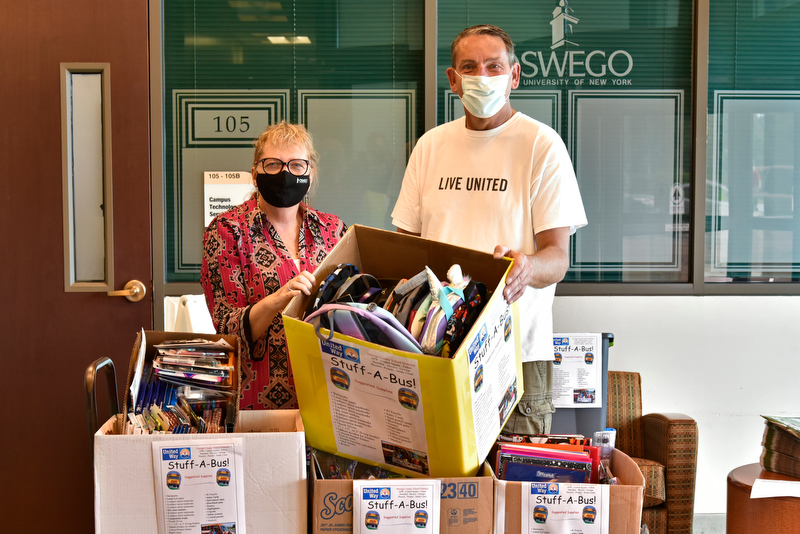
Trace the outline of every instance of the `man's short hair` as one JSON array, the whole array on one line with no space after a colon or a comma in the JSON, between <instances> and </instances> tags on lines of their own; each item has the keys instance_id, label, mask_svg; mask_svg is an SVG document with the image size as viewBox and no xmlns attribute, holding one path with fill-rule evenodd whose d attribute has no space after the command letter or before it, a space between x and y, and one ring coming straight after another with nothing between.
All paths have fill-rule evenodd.
<instances>
[{"instance_id":1,"label":"man's short hair","mask_svg":"<svg viewBox=\"0 0 800 534\"><path fill-rule=\"evenodd\" d=\"M466 28L454 39L451 45L451 63L455 69L455 51L458 44L463 38L476 35L487 35L497 37L504 42L508 56L509 64L513 66L517 61L514 51L514 44L509 35L503 30L496 26L486 24L482 24Z\"/></svg>"}]
</instances>

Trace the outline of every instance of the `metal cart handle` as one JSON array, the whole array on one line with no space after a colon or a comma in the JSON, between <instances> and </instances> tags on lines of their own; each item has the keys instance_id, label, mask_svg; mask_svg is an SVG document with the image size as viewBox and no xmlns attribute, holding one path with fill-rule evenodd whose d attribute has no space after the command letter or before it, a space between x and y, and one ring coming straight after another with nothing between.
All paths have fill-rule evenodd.
<instances>
[{"instance_id":1,"label":"metal cart handle","mask_svg":"<svg viewBox=\"0 0 800 534\"><path fill-rule=\"evenodd\" d=\"M118 414L119 410L115 369L113 361L107 357L103 357L96 360L86 369L84 381L85 385L89 433L92 440L99 427L97 408L97 400L95 386L95 380L98 371L104 370L106 377L107 390L109 401L109 405L112 411L112 415Z\"/></svg>"}]
</instances>

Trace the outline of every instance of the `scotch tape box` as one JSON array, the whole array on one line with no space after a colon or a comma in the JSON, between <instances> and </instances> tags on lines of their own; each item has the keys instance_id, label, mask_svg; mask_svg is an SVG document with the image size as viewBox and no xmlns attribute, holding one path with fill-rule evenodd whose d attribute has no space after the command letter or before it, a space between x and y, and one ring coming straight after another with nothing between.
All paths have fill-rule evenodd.
<instances>
[{"instance_id":1,"label":"scotch tape box","mask_svg":"<svg viewBox=\"0 0 800 534\"><path fill-rule=\"evenodd\" d=\"M194 440L221 440L239 437L243 443L243 475L246 524L248 532L306 533L308 522L306 460L306 450L302 422L298 410L276 410L272 411L240 411L236 432L224 434L186 434L120 435L123 419L121 415L113 416L94 435L95 531L99 533L125 533L158 532L152 442L190 443Z\"/></svg>"},{"instance_id":2,"label":"scotch tape box","mask_svg":"<svg viewBox=\"0 0 800 534\"><path fill-rule=\"evenodd\" d=\"M491 534L493 530L493 480L490 470L481 468L480 476L467 477L443 478L440 497L440 533L445 534ZM353 481L345 479L322 479L317 476L317 470L312 468L310 496L312 532L316 534L348 534L355 531L353 524ZM379 482L391 483L391 478Z\"/></svg>"},{"instance_id":3,"label":"scotch tape box","mask_svg":"<svg viewBox=\"0 0 800 534\"><path fill-rule=\"evenodd\" d=\"M441 281L452 264L459 264L464 275L481 282L493 293L452 358L404 352L336 333L328 340L329 331L319 330L301 320L310 297L295 297L282 313L297 395L308 443L314 448L414 476L453 477L474 476L490 451L500 430L523 393L518 304L508 305L502 295L510 259L494 260L493 255L393 232L354 225L314 273L318 284L341 263L353 263L361 272L388 279L410 278L429 266Z\"/></svg>"},{"instance_id":4,"label":"scotch tape box","mask_svg":"<svg viewBox=\"0 0 800 534\"><path fill-rule=\"evenodd\" d=\"M611 461L610 470L619 480L619 484L609 486L609 532L615 534L640 534L645 479L639 468L630 457L621 451L614 450ZM523 483L495 479L495 532L499 534L515 534L522 531L523 496L522 491ZM598 517L597 522L605 519Z\"/></svg>"}]
</instances>

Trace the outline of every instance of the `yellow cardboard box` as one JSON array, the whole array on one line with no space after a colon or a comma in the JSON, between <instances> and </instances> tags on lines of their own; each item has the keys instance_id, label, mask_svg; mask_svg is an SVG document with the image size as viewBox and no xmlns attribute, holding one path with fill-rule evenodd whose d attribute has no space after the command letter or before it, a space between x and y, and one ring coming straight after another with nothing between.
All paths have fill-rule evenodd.
<instances>
[{"instance_id":1,"label":"yellow cardboard box","mask_svg":"<svg viewBox=\"0 0 800 534\"><path fill-rule=\"evenodd\" d=\"M442 280L451 264L458 263L465 275L483 283L493 294L452 359L399 351L336 333L327 341L328 331L321 328L319 337L311 325L302 321L309 297L295 297L282 313L299 404L308 443L315 448L414 476L459 477L475 475L523 392L518 305L508 305L501 294L511 260L496 260L489 254L388 231L353 225L315 273L318 284L341 263L349 263L378 278L399 279L417 274L427 266Z\"/></svg>"}]
</instances>

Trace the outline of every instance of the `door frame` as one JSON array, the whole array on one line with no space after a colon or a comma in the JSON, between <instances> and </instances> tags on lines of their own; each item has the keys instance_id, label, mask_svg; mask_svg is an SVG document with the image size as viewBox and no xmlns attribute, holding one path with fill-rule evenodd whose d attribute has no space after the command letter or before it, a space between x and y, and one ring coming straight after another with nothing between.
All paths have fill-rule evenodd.
<instances>
[{"instance_id":1,"label":"door frame","mask_svg":"<svg viewBox=\"0 0 800 534\"><path fill-rule=\"evenodd\" d=\"M199 283L185 282L166 282L165 247L165 209L164 186L165 169L164 154L165 133L163 125L164 118L163 47L163 0L149 0L150 50L150 73L151 131L150 135L151 149L152 234L153 310L154 330L165 330L165 312L164 305L165 297L192 294L202 294L202 287Z\"/></svg>"}]
</instances>

